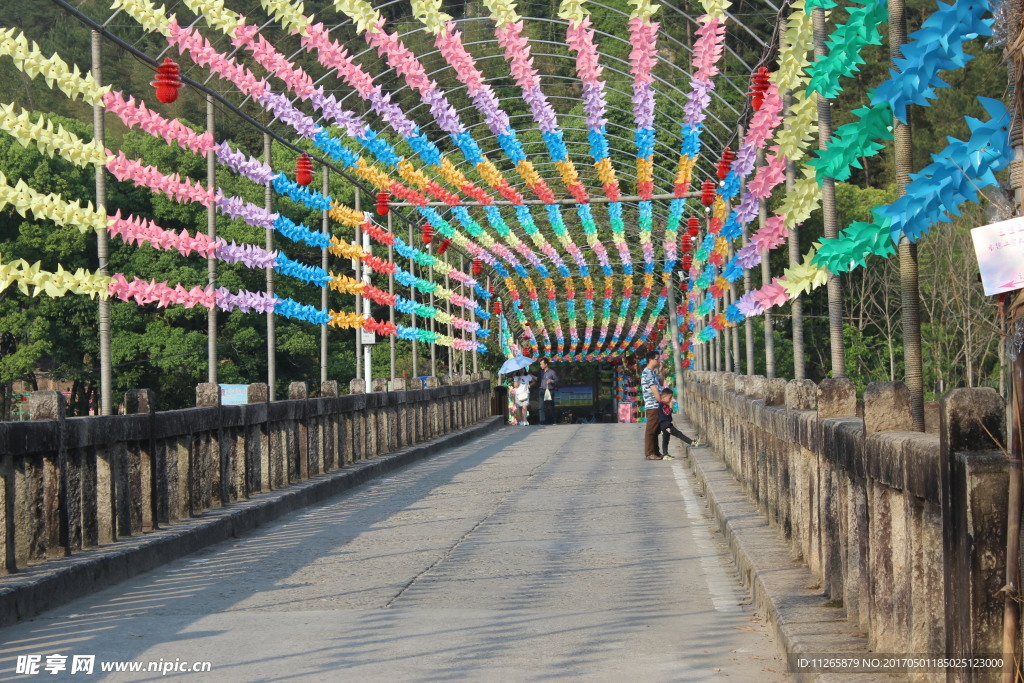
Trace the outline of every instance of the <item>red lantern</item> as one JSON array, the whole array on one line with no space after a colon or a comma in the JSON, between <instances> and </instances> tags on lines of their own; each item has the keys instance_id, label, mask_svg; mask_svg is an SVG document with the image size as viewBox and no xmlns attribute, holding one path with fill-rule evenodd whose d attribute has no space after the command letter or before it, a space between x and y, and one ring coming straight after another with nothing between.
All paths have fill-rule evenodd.
<instances>
[{"instance_id":1,"label":"red lantern","mask_svg":"<svg viewBox=\"0 0 1024 683\"><path fill-rule=\"evenodd\" d=\"M700 223L699 219L695 217L688 218L688 236L692 238L696 238L699 234L700 227Z\"/></svg>"},{"instance_id":2,"label":"red lantern","mask_svg":"<svg viewBox=\"0 0 1024 683\"><path fill-rule=\"evenodd\" d=\"M502 311L502 308L500 300L493 302L493 314L500 315Z\"/></svg>"},{"instance_id":3,"label":"red lantern","mask_svg":"<svg viewBox=\"0 0 1024 683\"><path fill-rule=\"evenodd\" d=\"M424 244L431 244L433 237L433 230L432 226L428 223L422 225L421 232L422 236L422 240Z\"/></svg>"},{"instance_id":4,"label":"red lantern","mask_svg":"<svg viewBox=\"0 0 1024 683\"><path fill-rule=\"evenodd\" d=\"M682 265L684 270L689 270L692 264L692 258L690 254L686 254L683 256Z\"/></svg>"},{"instance_id":5,"label":"red lantern","mask_svg":"<svg viewBox=\"0 0 1024 683\"><path fill-rule=\"evenodd\" d=\"M389 192L378 192L376 199L376 211L378 215L383 216L387 215L390 210L389 206L390 196Z\"/></svg>"},{"instance_id":6,"label":"red lantern","mask_svg":"<svg viewBox=\"0 0 1024 683\"><path fill-rule=\"evenodd\" d=\"M662 317L658 319L657 324L657 329L660 330L664 330L666 325L665 319Z\"/></svg>"},{"instance_id":7,"label":"red lantern","mask_svg":"<svg viewBox=\"0 0 1024 683\"><path fill-rule=\"evenodd\" d=\"M178 96L178 91L182 86L179 75L179 69L175 62L169 59L165 59L163 63L157 67L155 80L150 84L156 88L156 96L159 101L166 104L175 102Z\"/></svg>"},{"instance_id":8,"label":"red lantern","mask_svg":"<svg viewBox=\"0 0 1024 683\"><path fill-rule=\"evenodd\" d=\"M692 251L692 243L691 239L688 235L684 235L681 239L681 250L685 253Z\"/></svg>"},{"instance_id":9,"label":"red lantern","mask_svg":"<svg viewBox=\"0 0 1024 683\"><path fill-rule=\"evenodd\" d=\"M440 242L437 247L437 255L443 255L451 245L451 239L445 238Z\"/></svg>"},{"instance_id":10,"label":"red lantern","mask_svg":"<svg viewBox=\"0 0 1024 683\"><path fill-rule=\"evenodd\" d=\"M495 294L495 289L493 285L493 284L489 286L488 291L492 298Z\"/></svg>"},{"instance_id":11,"label":"red lantern","mask_svg":"<svg viewBox=\"0 0 1024 683\"><path fill-rule=\"evenodd\" d=\"M701 191L701 201L704 206L710 206L713 204L716 193L716 187L714 181L709 179L704 181Z\"/></svg>"},{"instance_id":12,"label":"red lantern","mask_svg":"<svg viewBox=\"0 0 1024 683\"><path fill-rule=\"evenodd\" d=\"M652 341L648 341L647 346L647 348L649 352L653 352L655 347L655 343Z\"/></svg>"},{"instance_id":13,"label":"red lantern","mask_svg":"<svg viewBox=\"0 0 1024 683\"><path fill-rule=\"evenodd\" d=\"M717 175L719 179L724 180L731 169L732 164L735 158L735 155L728 146L723 152L717 168Z\"/></svg>"},{"instance_id":14,"label":"red lantern","mask_svg":"<svg viewBox=\"0 0 1024 683\"><path fill-rule=\"evenodd\" d=\"M760 109L764 100L764 95L769 87L770 72L763 66L758 68L751 77L751 88L749 94L751 98L751 106L756 111Z\"/></svg>"},{"instance_id":15,"label":"red lantern","mask_svg":"<svg viewBox=\"0 0 1024 683\"><path fill-rule=\"evenodd\" d=\"M482 271L482 261L478 258L474 258L472 262L472 273L475 275L480 275Z\"/></svg>"},{"instance_id":16,"label":"red lantern","mask_svg":"<svg viewBox=\"0 0 1024 683\"><path fill-rule=\"evenodd\" d=\"M296 183L303 186L307 186L311 184L313 178L312 174L313 166L312 160L305 152L296 159L295 165Z\"/></svg>"}]
</instances>

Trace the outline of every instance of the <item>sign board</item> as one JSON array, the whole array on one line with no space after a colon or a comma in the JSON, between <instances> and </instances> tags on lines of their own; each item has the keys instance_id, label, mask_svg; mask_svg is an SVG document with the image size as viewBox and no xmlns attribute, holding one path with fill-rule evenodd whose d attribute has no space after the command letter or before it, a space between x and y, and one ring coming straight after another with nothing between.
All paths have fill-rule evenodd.
<instances>
[{"instance_id":1,"label":"sign board","mask_svg":"<svg viewBox=\"0 0 1024 683\"><path fill-rule=\"evenodd\" d=\"M363 345L374 345L376 342L376 334L370 330L361 329L361 341Z\"/></svg>"},{"instance_id":2,"label":"sign board","mask_svg":"<svg viewBox=\"0 0 1024 683\"><path fill-rule=\"evenodd\" d=\"M244 405L248 403L248 384L219 384L221 401L221 405Z\"/></svg>"},{"instance_id":3,"label":"sign board","mask_svg":"<svg viewBox=\"0 0 1024 683\"><path fill-rule=\"evenodd\" d=\"M588 406L593 404L593 386L564 386L558 388L555 392L554 398L558 406Z\"/></svg>"},{"instance_id":4,"label":"sign board","mask_svg":"<svg viewBox=\"0 0 1024 683\"><path fill-rule=\"evenodd\" d=\"M1024 216L976 228L971 231L985 294L992 295L1014 290L1024 288Z\"/></svg>"},{"instance_id":5,"label":"sign board","mask_svg":"<svg viewBox=\"0 0 1024 683\"><path fill-rule=\"evenodd\" d=\"M633 423L633 404L630 402L620 402L618 405L618 423Z\"/></svg>"}]
</instances>

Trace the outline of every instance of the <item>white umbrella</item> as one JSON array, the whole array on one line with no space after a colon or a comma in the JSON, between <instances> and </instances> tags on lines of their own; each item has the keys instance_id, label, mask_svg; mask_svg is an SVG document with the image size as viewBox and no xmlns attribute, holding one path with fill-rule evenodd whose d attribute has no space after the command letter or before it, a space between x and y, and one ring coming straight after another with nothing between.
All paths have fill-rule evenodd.
<instances>
[{"instance_id":1,"label":"white umbrella","mask_svg":"<svg viewBox=\"0 0 1024 683\"><path fill-rule=\"evenodd\" d=\"M505 361L499 370L499 374L507 374L515 372L532 364L535 360L524 356L518 356Z\"/></svg>"}]
</instances>

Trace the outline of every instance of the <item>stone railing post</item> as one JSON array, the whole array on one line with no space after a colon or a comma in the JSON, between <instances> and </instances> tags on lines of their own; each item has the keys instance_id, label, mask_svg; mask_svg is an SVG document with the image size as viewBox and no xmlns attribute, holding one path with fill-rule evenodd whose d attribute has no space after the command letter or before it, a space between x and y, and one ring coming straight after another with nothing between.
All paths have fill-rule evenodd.
<instances>
[{"instance_id":1,"label":"stone railing post","mask_svg":"<svg viewBox=\"0 0 1024 683\"><path fill-rule=\"evenodd\" d=\"M143 530L158 529L161 516L161 509L166 509L166 475L164 466L158 452L155 435L156 394L151 389L133 389L125 393L125 414L130 415L147 415L148 425L146 431L149 438L139 444L140 496L139 510L141 515L141 526ZM73 535L73 546L81 547L81 527ZM80 518L80 509L73 517Z\"/></svg>"},{"instance_id":2,"label":"stone railing post","mask_svg":"<svg viewBox=\"0 0 1024 683\"><path fill-rule=\"evenodd\" d=\"M223 466L220 455L222 435L219 428L214 431L209 430L193 433L192 448L192 466L189 470L189 489L192 510L196 511L213 507L215 502L220 503L223 477ZM215 383L199 383L196 389L196 408L210 408L219 410L221 406L220 386Z\"/></svg>"},{"instance_id":3,"label":"stone railing post","mask_svg":"<svg viewBox=\"0 0 1024 683\"><path fill-rule=\"evenodd\" d=\"M323 411L325 416L322 420L323 470L327 472L340 467L343 461L342 450L342 440L343 428L340 414L330 408L329 404L337 402L329 400L339 398L339 383L335 380L321 381L320 396L322 401L326 404Z\"/></svg>"},{"instance_id":4,"label":"stone railing post","mask_svg":"<svg viewBox=\"0 0 1024 683\"><path fill-rule=\"evenodd\" d=\"M288 392L288 400L298 402L295 414L295 426L292 440L295 447L289 449L295 464L290 470L300 480L308 480L311 468L309 463L317 458L310 446L310 432L308 404L308 385L304 382L290 382Z\"/></svg>"},{"instance_id":5,"label":"stone railing post","mask_svg":"<svg viewBox=\"0 0 1024 683\"><path fill-rule=\"evenodd\" d=\"M246 496L259 492L271 490L272 486L270 459L270 437L268 417L269 395L269 386L265 383L253 383L248 386L244 426L245 440L244 453L246 472Z\"/></svg>"},{"instance_id":6,"label":"stone railing post","mask_svg":"<svg viewBox=\"0 0 1024 683\"><path fill-rule=\"evenodd\" d=\"M26 528L17 530L17 564L22 566L29 560L42 559L45 555L70 554L70 517L68 509L69 481L69 466L66 442L66 407L63 395L56 391L37 391L30 394L28 404L30 420L53 422L57 450L42 460L42 468L19 468L16 478L16 501L42 500L42 509L31 515L31 524L21 524ZM30 515L21 515L20 522L30 522ZM32 508L25 505L20 511Z\"/></svg>"},{"instance_id":7,"label":"stone railing post","mask_svg":"<svg viewBox=\"0 0 1024 683\"><path fill-rule=\"evenodd\" d=\"M439 392L429 392L426 414L427 420L427 432L426 436L427 440L435 438L443 432L443 410L442 399L436 395ZM427 380L427 390L440 388L441 384L441 379L435 376L430 376Z\"/></svg>"},{"instance_id":8,"label":"stone railing post","mask_svg":"<svg viewBox=\"0 0 1024 683\"><path fill-rule=\"evenodd\" d=\"M407 383L405 378L398 377L392 381L392 389L395 395L392 410L393 429L392 433L394 437L393 448L398 450L412 444L412 429L409 403L408 402Z\"/></svg>"},{"instance_id":9,"label":"stone railing post","mask_svg":"<svg viewBox=\"0 0 1024 683\"><path fill-rule=\"evenodd\" d=\"M960 657L1002 652L1003 585L1005 564L1008 470L1007 457L997 449L996 440L1004 441L1005 410L1001 397L992 389L961 389L952 390L942 399L940 414L940 473L943 491L942 506L946 609L946 651ZM949 672L946 680L970 680L970 672Z\"/></svg>"}]
</instances>

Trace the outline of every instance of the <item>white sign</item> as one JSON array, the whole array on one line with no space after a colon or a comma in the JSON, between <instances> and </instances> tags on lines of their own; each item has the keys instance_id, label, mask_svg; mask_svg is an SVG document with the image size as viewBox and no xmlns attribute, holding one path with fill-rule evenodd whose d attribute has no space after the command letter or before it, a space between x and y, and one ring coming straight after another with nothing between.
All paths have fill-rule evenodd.
<instances>
[{"instance_id":1,"label":"white sign","mask_svg":"<svg viewBox=\"0 0 1024 683\"><path fill-rule=\"evenodd\" d=\"M374 332L368 330L362 329L361 332L361 341L363 345L374 345L376 342L376 336Z\"/></svg>"},{"instance_id":2,"label":"white sign","mask_svg":"<svg viewBox=\"0 0 1024 683\"><path fill-rule=\"evenodd\" d=\"M1024 288L1024 216L976 228L971 231L985 293L991 295Z\"/></svg>"}]
</instances>

